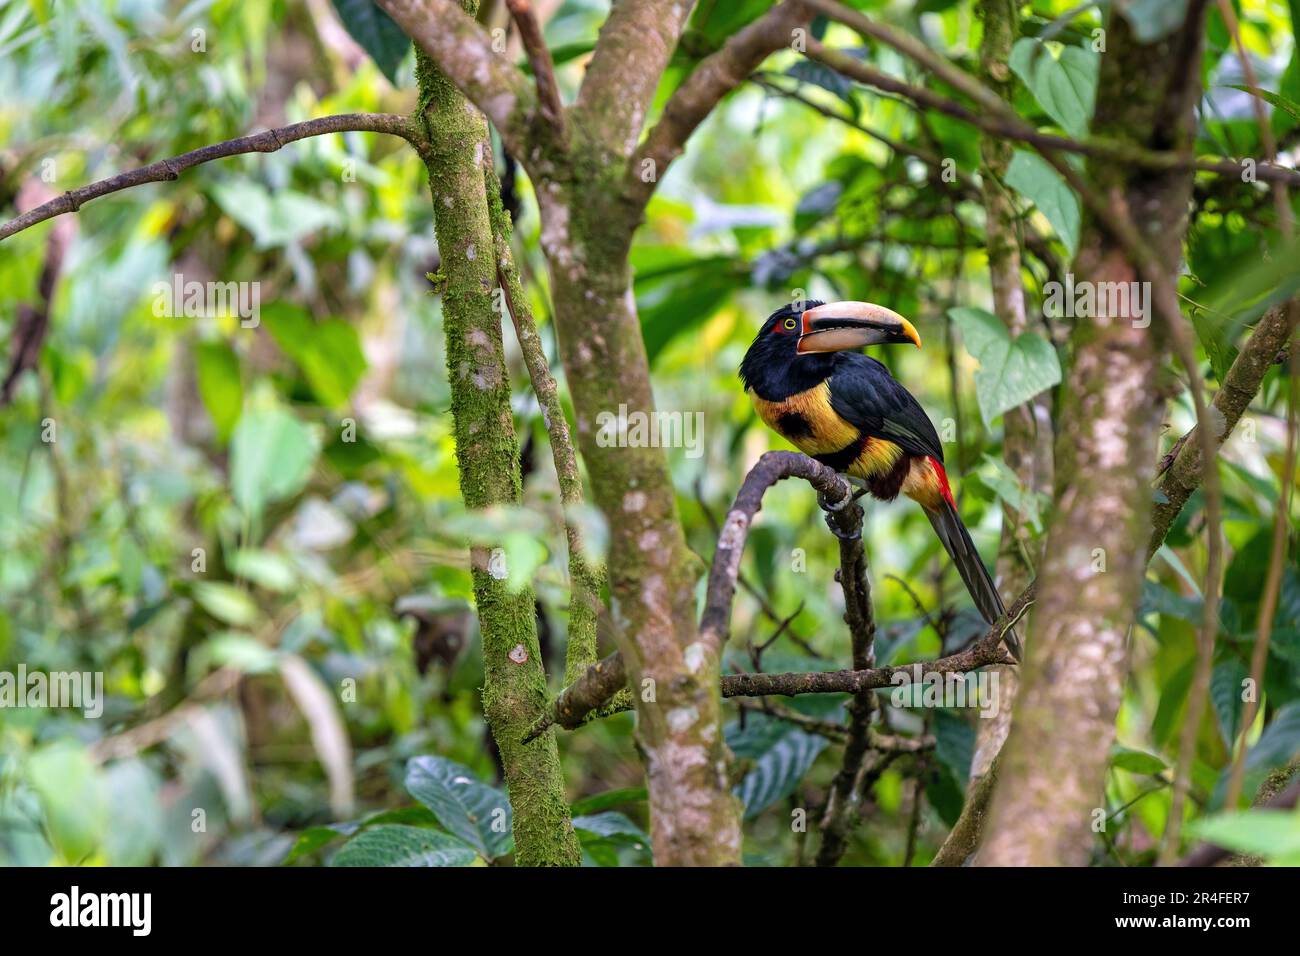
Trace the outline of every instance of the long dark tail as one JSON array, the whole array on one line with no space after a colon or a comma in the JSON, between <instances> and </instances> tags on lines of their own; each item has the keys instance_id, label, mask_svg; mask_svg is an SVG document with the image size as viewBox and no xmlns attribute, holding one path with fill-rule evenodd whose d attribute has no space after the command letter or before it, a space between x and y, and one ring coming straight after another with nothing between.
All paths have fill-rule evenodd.
<instances>
[{"instance_id":1,"label":"long dark tail","mask_svg":"<svg viewBox=\"0 0 1300 956\"><path fill-rule=\"evenodd\" d=\"M946 499L940 499L937 508L924 508L937 535L958 569L967 589L984 620L992 626L1005 612L1005 606L985 565L978 553L954 505ZM1005 643L1017 662L1022 659L1022 645L1014 629L1008 628L1004 636Z\"/></svg>"}]
</instances>

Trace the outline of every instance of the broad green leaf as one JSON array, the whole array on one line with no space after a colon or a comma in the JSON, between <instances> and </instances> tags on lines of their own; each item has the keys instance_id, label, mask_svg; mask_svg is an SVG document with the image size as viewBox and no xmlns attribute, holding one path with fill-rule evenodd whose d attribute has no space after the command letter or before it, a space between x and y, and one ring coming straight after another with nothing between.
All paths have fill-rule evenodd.
<instances>
[{"instance_id":1,"label":"broad green leaf","mask_svg":"<svg viewBox=\"0 0 1300 956\"><path fill-rule=\"evenodd\" d=\"M976 729L966 720L953 713L939 710L934 712L934 729L936 741L935 754L941 764L948 768L957 782L964 786L968 780L976 743Z\"/></svg>"},{"instance_id":2,"label":"broad green leaf","mask_svg":"<svg viewBox=\"0 0 1300 956\"><path fill-rule=\"evenodd\" d=\"M1271 771L1287 764L1300 752L1300 701L1294 701L1279 709L1265 727L1258 740L1247 753L1245 760L1245 782L1242 795L1249 796L1255 792L1266 775ZM1225 767L1221 773L1211 800L1211 807L1220 808L1226 795L1226 788L1230 768Z\"/></svg>"},{"instance_id":3,"label":"broad green leaf","mask_svg":"<svg viewBox=\"0 0 1300 956\"><path fill-rule=\"evenodd\" d=\"M394 21L372 0L333 0L334 6L347 31L368 54L392 84L397 85L397 70L411 45L411 41Z\"/></svg>"},{"instance_id":4,"label":"broad green leaf","mask_svg":"<svg viewBox=\"0 0 1300 956\"><path fill-rule=\"evenodd\" d=\"M259 249L282 247L301 240L313 232L336 229L342 220L338 211L325 203L303 194L285 190L273 193L260 184L249 180L233 180L212 186L214 198L225 213L252 233Z\"/></svg>"},{"instance_id":5,"label":"broad green leaf","mask_svg":"<svg viewBox=\"0 0 1300 956\"><path fill-rule=\"evenodd\" d=\"M793 793L827 743L825 737L810 734L787 722L761 715L750 715L743 731L734 723L726 728L728 746L739 756L753 758L755 762L735 790L744 803L746 819L752 818L776 802Z\"/></svg>"},{"instance_id":6,"label":"broad green leaf","mask_svg":"<svg viewBox=\"0 0 1300 956\"><path fill-rule=\"evenodd\" d=\"M513 848L511 807L505 794L479 781L468 768L440 756L420 756L409 761L405 781L406 788L414 797L430 809L443 827L478 850L481 854L490 859L506 855Z\"/></svg>"},{"instance_id":7,"label":"broad green leaf","mask_svg":"<svg viewBox=\"0 0 1300 956\"><path fill-rule=\"evenodd\" d=\"M1157 775L1167 769L1166 763L1158 756L1142 751L1116 744L1111 747L1111 763L1114 768L1125 770L1136 774L1149 775Z\"/></svg>"},{"instance_id":8,"label":"broad green leaf","mask_svg":"<svg viewBox=\"0 0 1300 956\"><path fill-rule=\"evenodd\" d=\"M1226 746L1231 750L1239 731L1244 705L1242 700L1243 684L1249 675L1245 665L1235 658L1221 662L1215 666L1211 676L1210 694L1221 733Z\"/></svg>"},{"instance_id":9,"label":"broad green leaf","mask_svg":"<svg viewBox=\"0 0 1300 956\"><path fill-rule=\"evenodd\" d=\"M1294 265L1300 258L1300 239L1265 249L1264 254L1252 253L1241 258L1208 290L1198 298L1210 318L1221 326L1224 339L1231 342L1244 325L1255 320L1267 310L1300 292L1300 272Z\"/></svg>"},{"instance_id":10,"label":"broad green leaf","mask_svg":"<svg viewBox=\"0 0 1300 956\"><path fill-rule=\"evenodd\" d=\"M350 323L337 319L314 322L304 308L277 301L262 310L264 324L283 352L297 364L320 403L333 408L346 406L353 390L365 372L367 365L357 331Z\"/></svg>"},{"instance_id":11,"label":"broad green leaf","mask_svg":"<svg viewBox=\"0 0 1300 956\"><path fill-rule=\"evenodd\" d=\"M112 808L112 824L105 829L104 846L107 863L112 866L146 866L154 862L155 855L164 838L163 806L160 801L160 780L154 768L137 758L113 761L104 771L108 799Z\"/></svg>"},{"instance_id":12,"label":"broad green leaf","mask_svg":"<svg viewBox=\"0 0 1300 956\"><path fill-rule=\"evenodd\" d=\"M317 453L317 445L312 433L291 414L278 407L252 408L242 415L233 435L231 449L230 484L235 503L252 516L260 515L266 504L291 496L302 488L308 478Z\"/></svg>"},{"instance_id":13,"label":"broad green leaf","mask_svg":"<svg viewBox=\"0 0 1300 956\"><path fill-rule=\"evenodd\" d=\"M224 443L228 441L242 411L243 393L239 362L233 350L225 342L199 342L195 352L197 383L200 396L212 420L220 441Z\"/></svg>"},{"instance_id":14,"label":"broad green leaf","mask_svg":"<svg viewBox=\"0 0 1300 956\"><path fill-rule=\"evenodd\" d=\"M68 741L58 741L35 750L26 762L26 778L39 798L44 815L45 830L65 863L79 864L96 851L105 834L109 809L106 799L105 786L100 770L82 746Z\"/></svg>"},{"instance_id":15,"label":"broad green leaf","mask_svg":"<svg viewBox=\"0 0 1300 956\"><path fill-rule=\"evenodd\" d=\"M1009 64L1042 107L1070 135L1078 139L1086 135L1093 111L1099 66L1099 55L1090 49L1076 46L1066 46L1061 49L1059 58L1053 56L1045 44L1035 38L1028 37L1018 40L1010 53Z\"/></svg>"},{"instance_id":16,"label":"broad green leaf","mask_svg":"<svg viewBox=\"0 0 1300 956\"><path fill-rule=\"evenodd\" d=\"M1078 198L1057 171L1038 155L1018 149L1014 154L1004 179L1007 184L1035 205L1048 221L1072 258L1077 249L1080 225L1080 210Z\"/></svg>"},{"instance_id":17,"label":"broad green leaf","mask_svg":"<svg viewBox=\"0 0 1300 956\"><path fill-rule=\"evenodd\" d=\"M399 825L386 825L366 829L342 847L330 862L333 867L455 867L472 865L479 856L474 849L450 835L424 828Z\"/></svg>"},{"instance_id":18,"label":"broad green leaf","mask_svg":"<svg viewBox=\"0 0 1300 956\"><path fill-rule=\"evenodd\" d=\"M1061 381L1061 370L1055 349L1035 332L1025 331L1012 341L1002 322L989 312L973 307L955 307L949 310L949 316L960 328L968 351L981 363L974 375L978 401L984 421L991 425L995 418Z\"/></svg>"},{"instance_id":19,"label":"broad green leaf","mask_svg":"<svg viewBox=\"0 0 1300 956\"><path fill-rule=\"evenodd\" d=\"M1300 852L1300 812L1283 810L1253 809L1238 813L1225 813L1192 822L1189 826L1190 832L1197 838L1239 853L1271 858Z\"/></svg>"}]
</instances>

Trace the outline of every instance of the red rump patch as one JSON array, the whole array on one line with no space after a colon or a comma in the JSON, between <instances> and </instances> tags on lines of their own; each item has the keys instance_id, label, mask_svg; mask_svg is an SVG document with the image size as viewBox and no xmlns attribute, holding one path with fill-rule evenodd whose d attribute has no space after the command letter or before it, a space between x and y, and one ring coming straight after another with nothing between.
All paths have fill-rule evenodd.
<instances>
[{"instance_id":1,"label":"red rump patch","mask_svg":"<svg viewBox=\"0 0 1300 956\"><path fill-rule=\"evenodd\" d=\"M948 479L944 467L938 460L933 457L929 457L928 460L933 471L938 481L941 493L948 502L955 507L955 502L952 495Z\"/></svg>"}]
</instances>

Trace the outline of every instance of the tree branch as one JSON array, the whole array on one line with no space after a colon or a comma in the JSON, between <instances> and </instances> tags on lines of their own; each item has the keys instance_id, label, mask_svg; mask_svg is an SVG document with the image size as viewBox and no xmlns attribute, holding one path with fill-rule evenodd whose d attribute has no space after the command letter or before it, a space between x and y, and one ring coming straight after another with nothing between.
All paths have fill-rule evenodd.
<instances>
[{"instance_id":1,"label":"tree branch","mask_svg":"<svg viewBox=\"0 0 1300 956\"><path fill-rule=\"evenodd\" d=\"M834 866L844 854L849 834L858 816L856 812L860 795L857 786L864 763L872 749L871 724L875 709L875 695L868 689L855 695L848 707L850 717L847 739L840 769L833 779L821 822L822 841L816 860L818 866ZM862 509L853 498L847 506L827 513L828 521L839 538L840 564L838 575L845 598L844 619L850 630L853 668L856 672L873 668L876 626L866 571L866 558L862 537Z\"/></svg>"},{"instance_id":2,"label":"tree branch","mask_svg":"<svg viewBox=\"0 0 1300 956\"><path fill-rule=\"evenodd\" d=\"M425 150L423 138L402 115L390 114L343 114L318 118L210 145L68 191L0 226L0 241L43 221L78 210L90 200L142 184L176 180L183 171L205 163L235 155L257 152L275 152L288 143L315 136L350 131L387 133L404 138L423 154Z\"/></svg>"},{"instance_id":3,"label":"tree branch","mask_svg":"<svg viewBox=\"0 0 1300 956\"><path fill-rule=\"evenodd\" d=\"M596 661L597 647L596 623L600 608L600 591L605 572L587 562L582 532L571 509L582 507L584 500L581 475L557 385L551 371L511 253L509 216L501 206L495 170L484 170L489 182L489 202L493 214L498 278L534 390L542 410L565 514L564 521L569 560L570 592L569 622L566 647L565 684L574 683L584 668Z\"/></svg>"},{"instance_id":4,"label":"tree branch","mask_svg":"<svg viewBox=\"0 0 1300 956\"><path fill-rule=\"evenodd\" d=\"M565 114L555 75L553 61L544 39L542 29L529 0L506 0L506 4L519 30L520 37L535 78L542 116L554 127L558 140L563 141L566 135Z\"/></svg>"},{"instance_id":5,"label":"tree branch","mask_svg":"<svg viewBox=\"0 0 1300 956\"><path fill-rule=\"evenodd\" d=\"M982 129L991 134L1025 142L1040 148L1070 152L1158 171L1192 170L1239 178L1249 161L1199 159L1190 154L1146 149L1100 138L1078 140L1055 134L1041 132L1028 123L1010 121L1005 115L980 104L981 112L976 112L945 96L895 78L844 53L826 48L816 40L808 40L807 56L858 82L905 98L924 108L931 109ZM1300 185L1300 171L1268 163L1257 163L1254 167L1256 179L1267 182L1280 181ZM953 67L951 72L971 79L962 70ZM931 61L937 56L920 44L928 53ZM810 3L821 4L825 0L804 0Z\"/></svg>"},{"instance_id":6,"label":"tree branch","mask_svg":"<svg viewBox=\"0 0 1300 956\"><path fill-rule=\"evenodd\" d=\"M740 563L750 526L767 490L778 481L792 477L803 478L813 486L829 515L834 516L842 533L853 534L851 517L840 513L851 510L852 490L848 482L829 468L800 453L779 451L764 453L747 475L723 524L713 559L707 587L705 608L701 618L700 639L713 648L720 649L728 639L731 610ZM857 531L860 536L860 510Z\"/></svg>"},{"instance_id":7,"label":"tree branch","mask_svg":"<svg viewBox=\"0 0 1300 956\"><path fill-rule=\"evenodd\" d=\"M1300 324L1300 303L1284 303L1265 313L1231 365L1211 403L1222 420L1222 426L1215 428L1213 438L1218 449L1226 441L1258 392L1265 376ZM1155 504L1152 532L1147 551L1149 557L1159 549L1175 519L1199 484L1203 468L1203 446L1196 426L1175 444L1177 453L1157 487L1165 499Z\"/></svg>"},{"instance_id":8,"label":"tree branch","mask_svg":"<svg viewBox=\"0 0 1300 956\"><path fill-rule=\"evenodd\" d=\"M690 136L724 97L747 78L772 52L792 46L793 30L808 22L810 13L801 0L784 0L729 38L721 49L704 59L670 97L659 119L629 164L627 182L628 197L642 206L647 202L667 168L683 151Z\"/></svg>"},{"instance_id":9,"label":"tree branch","mask_svg":"<svg viewBox=\"0 0 1300 956\"><path fill-rule=\"evenodd\" d=\"M623 161L632 154L641 135L645 118L663 74L693 8L693 0L625 0L614 4L600 32L573 110L574 125L585 133L601 161Z\"/></svg>"},{"instance_id":10,"label":"tree branch","mask_svg":"<svg viewBox=\"0 0 1300 956\"><path fill-rule=\"evenodd\" d=\"M524 75L503 56L493 51L491 37L453 0L376 0L409 37L426 53L462 94L482 111L497 129L509 151L527 166L532 158L527 146L539 129L535 122L536 96Z\"/></svg>"}]
</instances>

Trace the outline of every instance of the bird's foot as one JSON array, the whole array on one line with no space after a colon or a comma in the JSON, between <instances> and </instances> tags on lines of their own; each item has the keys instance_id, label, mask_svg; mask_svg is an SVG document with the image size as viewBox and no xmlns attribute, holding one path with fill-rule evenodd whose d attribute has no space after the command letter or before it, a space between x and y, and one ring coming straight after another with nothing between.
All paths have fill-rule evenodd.
<instances>
[{"instance_id":1,"label":"bird's foot","mask_svg":"<svg viewBox=\"0 0 1300 956\"><path fill-rule=\"evenodd\" d=\"M824 516L828 527L832 534L843 541L853 541L861 539L861 526L859 525L856 531L850 534L841 531L837 525L836 517L834 513L828 511Z\"/></svg>"}]
</instances>

